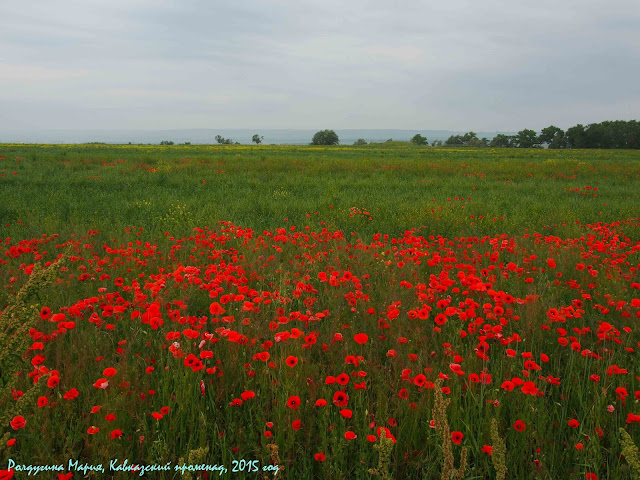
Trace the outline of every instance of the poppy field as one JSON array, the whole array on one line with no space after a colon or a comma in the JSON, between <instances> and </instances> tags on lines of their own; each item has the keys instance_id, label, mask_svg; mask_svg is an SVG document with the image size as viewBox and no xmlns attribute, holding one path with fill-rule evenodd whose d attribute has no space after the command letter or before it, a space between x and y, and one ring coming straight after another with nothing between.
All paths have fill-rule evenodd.
<instances>
[{"instance_id":1,"label":"poppy field","mask_svg":"<svg viewBox=\"0 0 640 480\"><path fill-rule=\"evenodd\" d=\"M401 144L356 147L218 146L0 145L0 478L144 478L521 479L640 479L640 156L634 151L422 148Z\"/></svg>"}]
</instances>

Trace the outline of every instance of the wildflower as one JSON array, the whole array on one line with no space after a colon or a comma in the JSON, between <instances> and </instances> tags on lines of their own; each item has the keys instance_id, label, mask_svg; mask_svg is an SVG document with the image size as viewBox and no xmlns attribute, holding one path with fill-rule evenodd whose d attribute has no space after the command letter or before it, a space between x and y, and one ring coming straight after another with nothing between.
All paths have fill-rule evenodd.
<instances>
[{"instance_id":1,"label":"wildflower","mask_svg":"<svg viewBox=\"0 0 640 480\"><path fill-rule=\"evenodd\" d=\"M287 406L292 409L296 411L298 407L301 403L300 397L296 396L290 396L287 402Z\"/></svg>"},{"instance_id":2,"label":"wildflower","mask_svg":"<svg viewBox=\"0 0 640 480\"><path fill-rule=\"evenodd\" d=\"M105 389L109 386L109 382L104 378L99 378L93 385L94 387L98 389Z\"/></svg>"},{"instance_id":3,"label":"wildflower","mask_svg":"<svg viewBox=\"0 0 640 480\"><path fill-rule=\"evenodd\" d=\"M285 361L287 366L292 367L296 366L298 362L298 358L294 356L288 356Z\"/></svg>"},{"instance_id":4,"label":"wildflower","mask_svg":"<svg viewBox=\"0 0 640 480\"><path fill-rule=\"evenodd\" d=\"M363 333L359 333L354 335L354 339L356 342L357 343L361 345L366 343L368 340L368 335L367 335Z\"/></svg>"},{"instance_id":5,"label":"wildflower","mask_svg":"<svg viewBox=\"0 0 640 480\"><path fill-rule=\"evenodd\" d=\"M50 376L47 381L47 385L49 388L53 388L58 384L60 380L58 376Z\"/></svg>"},{"instance_id":6,"label":"wildflower","mask_svg":"<svg viewBox=\"0 0 640 480\"><path fill-rule=\"evenodd\" d=\"M64 399L68 400L72 400L78 397L79 393L77 389L76 388L72 388L72 389L65 393L63 397Z\"/></svg>"},{"instance_id":7,"label":"wildflower","mask_svg":"<svg viewBox=\"0 0 640 480\"><path fill-rule=\"evenodd\" d=\"M251 391L245 391L241 393L241 397L243 401L246 401L250 399L255 397L255 392Z\"/></svg>"},{"instance_id":8,"label":"wildflower","mask_svg":"<svg viewBox=\"0 0 640 480\"><path fill-rule=\"evenodd\" d=\"M457 431L453 431L452 433L451 431L451 439L454 444L459 445L460 445L464 437L464 434L461 432Z\"/></svg>"},{"instance_id":9,"label":"wildflower","mask_svg":"<svg viewBox=\"0 0 640 480\"><path fill-rule=\"evenodd\" d=\"M18 415L13 418L10 422L10 426L11 426L13 430L18 430L24 428L26 425L26 420L22 415Z\"/></svg>"},{"instance_id":10,"label":"wildflower","mask_svg":"<svg viewBox=\"0 0 640 480\"><path fill-rule=\"evenodd\" d=\"M517 421L513 424L513 428L518 431L521 432L526 430L526 424L521 420L515 420Z\"/></svg>"}]
</instances>

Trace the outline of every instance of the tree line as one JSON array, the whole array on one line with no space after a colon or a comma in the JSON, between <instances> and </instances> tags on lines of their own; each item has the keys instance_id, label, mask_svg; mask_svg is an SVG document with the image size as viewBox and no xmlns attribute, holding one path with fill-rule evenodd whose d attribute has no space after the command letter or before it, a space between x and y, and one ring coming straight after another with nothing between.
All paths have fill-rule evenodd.
<instances>
[{"instance_id":1,"label":"tree line","mask_svg":"<svg viewBox=\"0 0 640 480\"><path fill-rule=\"evenodd\" d=\"M601 149L640 149L640 122L635 120L627 121L617 120L590 124L586 126L579 124L564 131L559 127L552 125L541 130L539 134L530 129L523 129L514 135L498 134L490 140L485 137L479 139L475 132L471 131L461 135L451 135L446 141L436 140L431 143L432 146L459 146L505 148L541 148L545 146L551 149L573 148L580 149L596 148ZM312 138L311 145L340 145L338 135L332 130L318 131ZM427 137L417 134L409 141L416 145L428 145ZM214 138L218 144L234 144L233 140L218 135ZM252 138L252 142L259 146L265 137L255 134ZM353 145L367 145L366 139L358 139ZM173 141L162 140L161 145L174 145ZM191 145L188 141L184 145Z\"/></svg>"},{"instance_id":2,"label":"tree line","mask_svg":"<svg viewBox=\"0 0 640 480\"><path fill-rule=\"evenodd\" d=\"M469 132L463 135L452 135L443 144L449 146L469 146L503 148L541 148L545 145L552 149L572 148L581 149L595 148L604 149L640 149L640 122L635 120L627 121L618 120L590 124L586 126L579 124L564 131L558 127L552 125L542 129L539 135L534 131L529 129L522 130L515 135L498 134L490 142L487 138L478 139L474 132ZM437 141L431 145L438 146Z\"/></svg>"},{"instance_id":3,"label":"tree line","mask_svg":"<svg viewBox=\"0 0 640 480\"><path fill-rule=\"evenodd\" d=\"M627 121L617 120L590 124L586 126L579 124L564 131L559 127L552 125L541 130L539 134L535 131L530 129L524 129L513 135L499 134L490 140L485 137L479 139L475 132L471 131L461 135L452 135L446 141L436 140L431 143L432 146L459 146L505 148L541 148L545 146L552 149L572 148L581 149L597 148L602 149L640 149L640 122L635 120ZM312 140L311 145L339 145L338 135L332 130L324 130L316 133ZM417 134L409 141L416 145L428 145L427 137ZM353 145L367 145L365 139L358 139Z\"/></svg>"}]
</instances>

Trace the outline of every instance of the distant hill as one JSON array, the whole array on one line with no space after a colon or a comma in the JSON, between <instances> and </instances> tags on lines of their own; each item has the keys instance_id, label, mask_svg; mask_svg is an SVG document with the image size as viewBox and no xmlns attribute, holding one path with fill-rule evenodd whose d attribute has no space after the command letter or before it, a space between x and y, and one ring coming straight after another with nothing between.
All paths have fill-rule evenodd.
<instances>
[{"instance_id":1,"label":"distant hill","mask_svg":"<svg viewBox=\"0 0 640 480\"><path fill-rule=\"evenodd\" d=\"M0 131L0 143L57 143L66 144L95 142L113 144L158 144L165 139L177 144L188 142L195 144L215 144L216 134L242 144L251 144L251 138L256 133L264 137L263 144L277 144L300 145L309 144L314 134L319 130L275 129L189 129L159 130L59 130L51 129L34 131L28 130ZM342 145L349 145L362 138L369 142L383 142L389 139L407 141L418 133L426 137L431 142L435 140L446 140L449 136L466 133L462 131L431 130L370 129L334 129L338 135ZM509 132L476 132L479 138L485 137L490 139L499 133L513 134Z\"/></svg>"}]
</instances>

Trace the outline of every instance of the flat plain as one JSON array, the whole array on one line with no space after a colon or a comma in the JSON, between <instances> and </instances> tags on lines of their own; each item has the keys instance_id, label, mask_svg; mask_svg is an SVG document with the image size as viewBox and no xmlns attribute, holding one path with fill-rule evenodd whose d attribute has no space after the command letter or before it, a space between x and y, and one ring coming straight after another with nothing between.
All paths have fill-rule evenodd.
<instances>
[{"instance_id":1,"label":"flat plain","mask_svg":"<svg viewBox=\"0 0 640 480\"><path fill-rule=\"evenodd\" d=\"M19 465L64 465L63 474L82 475L68 459L106 468L94 477L130 478L132 474L108 468L113 459L143 466L197 464L204 472L154 471L148 478L274 478L306 478L503 478L632 479L640 475L640 401L640 156L636 151L586 150L428 148L395 142L358 147L220 146L0 145L0 377L0 455ZM227 473L206 472L206 466L225 465Z\"/></svg>"}]
</instances>

